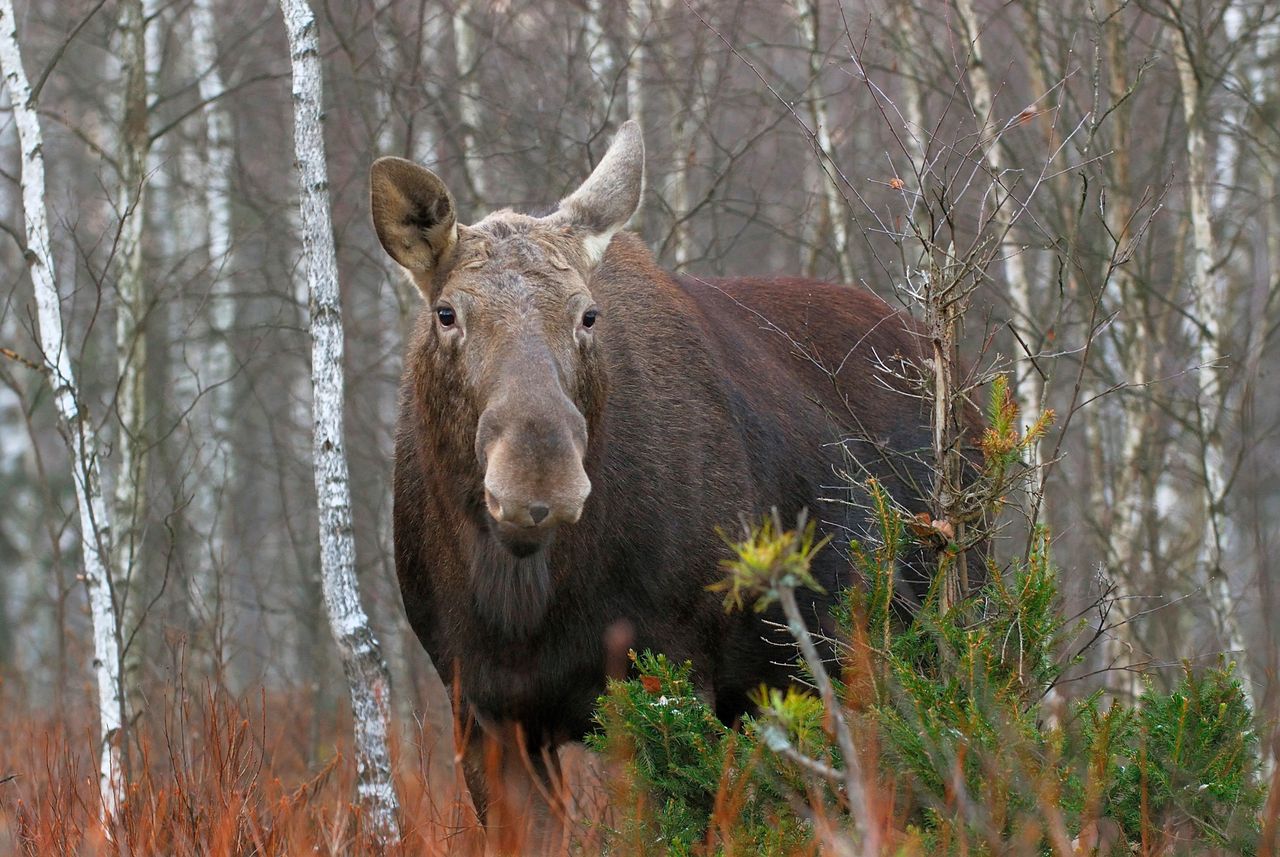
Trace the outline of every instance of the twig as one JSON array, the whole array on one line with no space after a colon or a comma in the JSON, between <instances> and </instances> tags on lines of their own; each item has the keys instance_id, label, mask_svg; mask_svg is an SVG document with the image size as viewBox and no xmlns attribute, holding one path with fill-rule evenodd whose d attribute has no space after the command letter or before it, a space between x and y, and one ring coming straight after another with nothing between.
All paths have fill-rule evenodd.
<instances>
[{"instance_id":1,"label":"twig","mask_svg":"<svg viewBox=\"0 0 1280 857\"><path fill-rule=\"evenodd\" d=\"M880 854L880 839L878 827L871 816L863 788L860 762L840 701L836 697L833 685L804 620L795 597L794 586L781 581L777 588L779 602L788 622L788 628L800 649L803 657L812 674L827 713L831 719L837 742L844 760L844 784L852 815L865 831L865 852L871 854Z\"/></svg>"}]
</instances>

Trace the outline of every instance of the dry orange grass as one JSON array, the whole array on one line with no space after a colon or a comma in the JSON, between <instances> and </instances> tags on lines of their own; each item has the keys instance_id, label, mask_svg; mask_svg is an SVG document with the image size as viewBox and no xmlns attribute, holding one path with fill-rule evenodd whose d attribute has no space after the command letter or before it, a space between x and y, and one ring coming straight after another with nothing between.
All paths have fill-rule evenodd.
<instances>
[{"instance_id":1,"label":"dry orange grass","mask_svg":"<svg viewBox=\"0 0 1280 857\"><path fill-rule=\"evenodd\" d=\"M555 795L501 792L494 797L499 822L487 834L477 818L455 757L467 737L426 726L396 737L392 747L401 802L402 843L388 851L379 850L364 830L359 810L350 803L354 792L349 722L341 717L314 723L316 707L311 699L267 694L238 699L210 691L154 711L134 740L128 790L122 810L104 829L100 822L92 712L24 711L20 701L0 699L0 856L47 857L81 855L196 857L243 855L390 855L589 854L601 851L600 824L607 822L603 806L584 804L581 790L565 781ZM893 784L881 783L876 796L877 816L889 848L908 855L924 853L896 813ZM743 796L724 779L707 833L710 847L731 847ZM1280 772L1274 772L1259 855L1273 855L1280 821ZM602 773L580 748L571 748L560 760L568 775ZM644 797L616 779L610 785L615 801L644 803ZM613 853L653 853L653 842L615 841ZM548 800L572 814L551 824L531 806L547 806ZM1154 834L1145 854L1183 853ZM816 829L840 819L812 816ZM801 853L822 853L817 840ZM818 796L809 808L825 806Z\"/></svg>"},{"instance_id":2,"label":"dry orange grass","mask_svg":"<svg viewBox=\"0 0 1280 857\"><path fill-rule=\"evenodd\" d=\"M400 799L402 843L381 851L365 830L359 809L352 805L355 772L350 751L350 722L347 716L314 723L316 707L311 699L265 694L235 700L223 693L209 692L152 708L130 745L127 792L121 809L105 828L100 822L93 712L24 711L20 701L0 702L0 855L85 855L195 857L234 855L446 855L591 853L600 850L601 804L586 804L570 778L584 771L597 778L599 772L580 746L560 755L565 776L554 793L511 790L491 786L493 823L487 836L474 810L457 761L468 735L442 733L428 725L394 737L392 750ZM549 803L561 808L553 821L545 808Z\"/></svg>"},{"instance_id":3,"label":"dry orange grass","mask_svg":"<svg viewBox=\"0 0 1280 857\"><path fill-rule=\"evenodd\" d=\"M0 855L202 855L358 855L379 853L363 831L359 811L350 803L354 791L348 722L308 723L311 707L302 700L261 695L256 699L234 699L208 692L201 698L167 705L158 723L144 724L130 754L129 787L121 812L104 829L101 824L91 713L25 712L10 702L0 726ZM452 739L423 732L398 738L393 748L402 805L403 844L390 853L421 855L481 854L485 842L464 784L434 757L437 752L453 753ZM319 725L324 758L309 760L304 738Z\"/></svg>"}]
</instances>

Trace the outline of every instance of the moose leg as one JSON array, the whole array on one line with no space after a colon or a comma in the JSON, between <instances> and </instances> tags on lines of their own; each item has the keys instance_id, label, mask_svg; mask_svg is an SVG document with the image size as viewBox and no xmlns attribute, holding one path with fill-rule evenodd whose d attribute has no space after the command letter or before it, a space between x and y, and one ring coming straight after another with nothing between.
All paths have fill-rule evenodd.
<instances>
[{"instance_id":1,"label":"moose leg","mask_svg":"<svg viewBox=\"0 0 1280 857\"><path fill-rule=\"evenodd\" d=\"M517 723L492 721L472 711L468 714L475 726L462 755L463 771L475 808L485 828L490 845L498 853L536 854L553 849L565 815L561 798L559 768L555 746L543 741L529 738Z\"/></svg>"}]
</instances>

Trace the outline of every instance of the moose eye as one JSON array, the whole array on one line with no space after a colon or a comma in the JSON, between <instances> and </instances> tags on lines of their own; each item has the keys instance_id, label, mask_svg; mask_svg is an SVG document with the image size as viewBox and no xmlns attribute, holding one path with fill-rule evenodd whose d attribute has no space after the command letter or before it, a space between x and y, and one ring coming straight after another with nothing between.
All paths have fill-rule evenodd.
<instances>
[{"instance_id":1,"label":"moose eye","mask_svg":"<svg viewBox=\"0 0 1280 857\"><path fill-rule=\"evenodd\" d=\"M591 328L596 322L598 315L598 311L593 308L584 312L581 324L586 328Z\"/></svg>"},{"instance_id":2,"label":"moose eye","mask_svg":"<svg viewBox=\"0 0 1280 857\"><path fill-rule=\"evenodd\" d=\"M441 306L436 308L435 312L442 326L448 327L453 325L456 319L456 315L453 308L446 306Z\"/></svg>"}]
</instances>

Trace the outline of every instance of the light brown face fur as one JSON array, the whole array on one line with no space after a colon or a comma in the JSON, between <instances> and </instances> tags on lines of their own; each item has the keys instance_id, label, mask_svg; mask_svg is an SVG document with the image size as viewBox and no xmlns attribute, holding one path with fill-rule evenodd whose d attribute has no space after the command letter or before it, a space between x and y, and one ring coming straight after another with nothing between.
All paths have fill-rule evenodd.
<instances>
[{"instance_id":1,"label":"light brown face fur","mask_svg":"<svg viewBox=\"0 0 1280 857\"><path fill-rule=\"evenodd\" d=\"M600 315L587 284L609 241L638 206L643 178L643 148L638 127L626 122L596 171L552 214L538 219L504 209L470 227L458 226L452 197L437 176L407 161L385 158L375 163L371 175L373 220L384 249L411 274L427 301L423 311L433 315L423 358L434 364L420 369L441 379L432 395L457 395L459 405L448 418L469 423L455 428L474 436L474 459L482 475L484 504L491 530L516 556L528 556L543 547L557 526L578 522L591 487L584 465L591 426L598 420L606 382L598 339L607 334L607 319Z\"/></svg>"}]
</instances>

